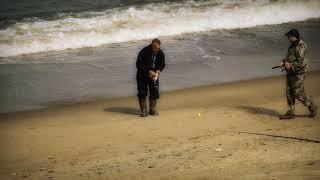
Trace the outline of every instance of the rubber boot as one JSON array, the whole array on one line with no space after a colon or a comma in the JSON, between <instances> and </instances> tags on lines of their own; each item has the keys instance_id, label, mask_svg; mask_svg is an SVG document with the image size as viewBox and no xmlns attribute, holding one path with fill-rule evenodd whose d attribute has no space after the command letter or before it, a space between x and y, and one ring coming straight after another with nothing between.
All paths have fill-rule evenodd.
<instances>
[{"instance_id":1,"label":"rubber boot","mask_svg":"<svg viewBox=\"0 0 320 180\"><path fill-rule=\"evenodd\" d=\"M149 114L155 116L159 114L156 109L157 99L150 98L149 100L150 106L149 110Z\"/></svg>"},{"instance_id":2,"label":"rubber boot","mask_svg":"<svg viewBox=\"0 0 320 180\"><path fill-rule=\"evenodd\" d=\"M285 114L280 116L279 118L283 120L286 119L294 119L295 118L295 114L293 110L289 109Z\"/></svg>"},{"instance_id":3,"label":"rubber boot","mask_svg":"<svg viewBox=\"0 0 320 180\"><path fill-rule=\"evenodd\" d=\"M309 117L310 118L315 118L317 114L317 106L315 105L311 105L313 106L309 106L308 108L310 112Z\"/></svg>"},{"instance_id":4,"label":"rubber boot","mask_svg":"<svg viewBox=\"0 0 320 180\"><path fill-rule=\"evenodd\" d=\"M145 98L139 98L139 103L141 111L140 115L141 117L145 117L148 116L147 106Z\"/></svg>"}]
</instances>

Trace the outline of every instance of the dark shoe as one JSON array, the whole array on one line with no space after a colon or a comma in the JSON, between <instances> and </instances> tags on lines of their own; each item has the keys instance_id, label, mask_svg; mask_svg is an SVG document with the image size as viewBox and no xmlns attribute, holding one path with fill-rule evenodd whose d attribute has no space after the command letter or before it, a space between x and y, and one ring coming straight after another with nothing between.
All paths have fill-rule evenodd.
<instances>
[{"instance_id":1,"label":"dark shoe","mask_svg":"<svg viewBox=\"0 0 320 180\"><path fill-rule=\"evenodd\" d=\"M150 102L148 103L150 103L149 114L155 116L160 114L156 111L156 107L157 101L156 99L149 99Z\"/></svg>"},{"instance_id":2,"label":"dark shoe","mask_svg":"<svg viewBox=\"0 0 320 180\"><path fill-rule=\"evenodd\" d=\"M309 118L315 118L317 114L317 107L315 104L314 106L310 106L309 108L310 114L309 113Z\"/></svg>"},{"instance_id":3,"label":"dark shoe","mask_svg":"<svg viewBox=\"0 0 320 180\"><path fill-rule=\"evenodd\" d=\"M295 117L295 115L293 111L292 110L288 110L285 114L279 117L279 118L283 120L286 119L294 119Z\"/></svg>"},{"instance_id":4,"label":"dark shoe","mask_svg":"<svg viewBox=\"0 0 320 180\"><path fill-rule=\"evenodd\" d=\"M141 98L140 100L139 98L139 103L141 111L140 115L141 117L145 117L148 116L147 105L145 99L146 98Z\"/></svg>"}]
</instances>

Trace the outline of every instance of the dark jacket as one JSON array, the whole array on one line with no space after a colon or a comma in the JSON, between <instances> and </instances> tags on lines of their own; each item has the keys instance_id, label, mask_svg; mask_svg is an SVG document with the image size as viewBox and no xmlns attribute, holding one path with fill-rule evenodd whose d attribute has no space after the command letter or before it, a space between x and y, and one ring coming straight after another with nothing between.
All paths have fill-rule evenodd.
<instances>
[{"instance_id":1,"label":"dark jacket","mask_svg":"<svg viewBox=\"0 0 320 180\"><path fill-rule=\"evenodd\" d=\"M146 75L148 76L150 70L154 70L154 71L158 70L162 71L164 69L165 65L165 56L162 50L160 49L157 53L156 55L155 68L151 67L153 66L153 58L152 60L153 53L151 44L142 49L139 53L136 63L137 71L138 74L142 75Z\"/></svg>"}]
</instances>

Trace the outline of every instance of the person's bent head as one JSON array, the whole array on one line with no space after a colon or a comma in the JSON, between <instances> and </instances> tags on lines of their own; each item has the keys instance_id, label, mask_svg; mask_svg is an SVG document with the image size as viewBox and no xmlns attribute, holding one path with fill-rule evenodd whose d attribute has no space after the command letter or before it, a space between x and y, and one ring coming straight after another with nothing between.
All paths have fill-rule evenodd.
<instances>
[{"instance_id":1,"label":"person's bent head","mask_svg":"<svg viewBox=\"0 0 320 180\"><path fill-rule=\"evenodd\" d=\"M300 40L300 36L299 31L295 29L292 29L286 33L285 32L285 36L289 39L287 40L291 43L297 42L295 41Z\"/></svg>"},{"instance_id":2,"label":"person's bent head","mask_svg":"<svg viewBox=\"0 0 320 180\"><path fill-rule=\"evenodd\" d=\"M154 52L158 52L160 50L161 42L159 39L153 39L151 44L152 46L153 53Z\"/></svg>"}]
</instances>

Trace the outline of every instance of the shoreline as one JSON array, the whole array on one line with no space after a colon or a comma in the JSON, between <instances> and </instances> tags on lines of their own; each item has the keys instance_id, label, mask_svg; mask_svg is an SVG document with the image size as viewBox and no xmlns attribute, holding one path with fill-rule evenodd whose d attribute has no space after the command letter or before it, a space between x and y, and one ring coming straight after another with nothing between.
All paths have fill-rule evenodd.
<instances>
[{"instance_id":1,"label":"shoreline","mask_svg":"<svg viewBox=\"0 0 320 180\"><path fill-rule=\"evenodd\" d=\"M87 100L82 101L78 102L71 102L71 101L51 103L47 104L39 104L39 106L44 106L44 108L41 108L32 110L20 111L4 113L0 113L0 120L1 122L1 117L6 117L11 116L15 114L19 116L21 115L40 112L44 112L53 110L57 110L65 108L70 108L80 106L93 104L105 102L107 103L109 102L111 103L117 101L124 101L129 100L136 99L136 96L135 96L129 95L131 96L109 97L102 97L90 98ZM271 76L240 80L236 81L225 82L210 84L206 84L192 87L188 87L179 89L165 91L161 91L159 95L164 95L177 93L185 91L193 91L198 89L213 88L220 88L218 87L237 85L247 83L253 83L259 81L263 81L274 80L279 78L285 80L285 74L281 75L276 74L278 75ZM309 75L319 75L320 71L318 70L314 71L308 72ZM137 111L138 113L138 109L137 107Z\"/></svg>"},{"instance_id":2,"label":"shoreline","mask_svg":"<svg viewBox=\"0 0 320 180\"><path fill-rule=\"evenodd\" d=\"M4 113L37 109L56 104L68 104L74 102L92 101L98 99L107 99L111 97L124 97L136 94L136 72L135 63L137 53L150 41L137 41L76 50L5 59L0 59L0 79L2 83L0 94L0 113ZM320 38L317 34L320 28L318 19L300 22L293 22L279 25L261 26L243 29L213 31L179 35L171 37L163 37L163 50L166 54L167 69L162 73L160 89L166 91L213 84L217 84L236 81L240 79L251 79L278 75L282 73L271 70L272 66L277 65L287 51L288 43L282 34L292 27L299 29L303 35L303 39L310 48L310 60L319 60ZM320 63L310 61L310 70L320 70Z\"/></svg>"}]
</instances>

